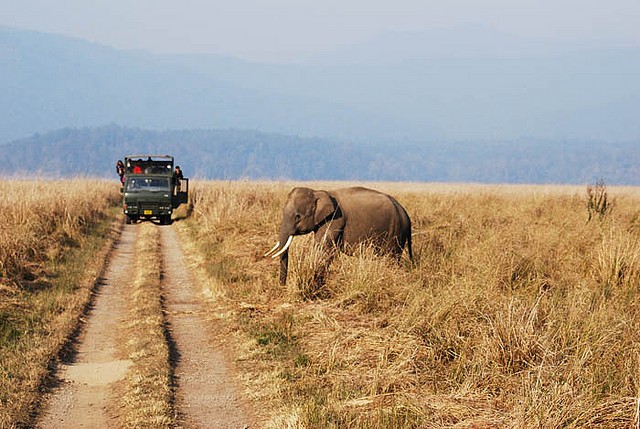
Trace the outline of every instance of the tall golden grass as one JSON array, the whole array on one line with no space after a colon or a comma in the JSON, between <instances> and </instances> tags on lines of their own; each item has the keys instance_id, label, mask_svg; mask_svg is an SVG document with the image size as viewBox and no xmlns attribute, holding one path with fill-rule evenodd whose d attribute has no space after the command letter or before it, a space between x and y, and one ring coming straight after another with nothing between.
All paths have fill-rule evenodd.
<instances>
[{"instance_id":1,"label":"tall golden grass","mask_svg":"<svg viewBox=\"0 0 640 429\"><path fill-rule=\"evenodd\" d=\"M106 210L114 205L118 199L117 188L106 182L77 179L64 181L26 181L12 180L0 182L0 276L3 280L2 287L15 286L34 280L41 274L42 261L54 261L60 258L62 250L69 246L76 245L90 227L105 217Z\"/></svg>"},{"instance_id":2,"label":"tall golden grass","mask_svg":"<svg viewBox=\"0 0 640 429\"><path fill-rule=\"evenodd\" d=\"M414 265L405 260L401 266L364 247L353 256L339 255L330 266L322 290L313 289L312 274L323 262L310 237L295 238L290 255L290 277L286 288L278 284L278 263L261 255L276 242L282 204L293 183L201 182L193 185L194 208L190 220L177 224L181 233L199 249L197 257L211 297L211 315L225 320L236 331L242 369L248 392L267 405L264 417L268 427L351 427L356 428L457 427L630 427L637 423L640 394L640 244L640 191L636 188L609 188L613 211L590 221L586 187L384 184L367 185L393 194L408 211L413 221ZM345 184L324 184L313 185L331 189Z\"/></svg>"},{"instance_id":3,"label":"tall golden grass","mask_svg":"<svg viewBox=\"0 0 640 429\"><path fill-rule=\"evenodd\" d=\"M30 423L31 413L40 396L39 388L47 374L49 365L78 324L78 320L89 298L93 283L102 268L106 254L110 228L115 212L113 208L119 200L118 186L112 182L79 179L60 181L45 181L7 180L0 182L0 427L26 426Z\"/></svg>"}]
</instances>

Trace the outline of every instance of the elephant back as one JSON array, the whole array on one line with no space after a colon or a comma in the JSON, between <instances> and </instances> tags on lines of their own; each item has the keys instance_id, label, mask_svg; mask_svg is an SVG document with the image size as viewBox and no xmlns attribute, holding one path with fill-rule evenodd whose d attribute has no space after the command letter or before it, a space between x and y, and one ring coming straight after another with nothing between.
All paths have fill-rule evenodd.
<instances>
[{"instance_id":1,"label":"elephant back","mask_svg":"<svg viewBox=\"0 0 640 429\"><path fill-rule=\"evenodd\" d=\"M384 193L363 187L353 187L334 191L333 196L338 202L345 217L345 228L343 237L346 244L355 244L368 240L373 240L393 249L392 250L397 251L397 246L400 245L400 253L410 231L410 222L407 214L403 207L392 197Z\"/></svg>"}]
</instances>

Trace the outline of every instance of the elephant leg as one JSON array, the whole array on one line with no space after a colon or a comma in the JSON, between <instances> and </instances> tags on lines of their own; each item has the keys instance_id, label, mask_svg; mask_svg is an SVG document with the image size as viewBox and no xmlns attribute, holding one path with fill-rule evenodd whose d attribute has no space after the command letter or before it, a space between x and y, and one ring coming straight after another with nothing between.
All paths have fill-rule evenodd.
<instances>
[{"instance_id":1,"label":"elephant leg","mask_svg":"<svg viewBox=\"0 0 640 429\"><path fill-rule=\"evenodd\" d=\"M314 297L320 297L325 293L324 286L326 282L326 278L331 264L336 255L340 247L342 239L342 231L334 228L324 227L315 232L315 240L320 246L322 250L321 262L316 268L313 278L314 289L316 292Z\"/></svg>"},{"instance_id":2,"label":"elephant leg","mask_svg":"<svg viewBox=\"0 0 640 429\"><path fill-rule=\"evenodd\" d=\"M323 248L322 258L322 262L316 266L313 276L312 282L314 291L311 298L327 298L328 292L325 288L326 281L330 266L337 253L335 246L331 246L329 247Z\"/></svg>"}]
</instances>

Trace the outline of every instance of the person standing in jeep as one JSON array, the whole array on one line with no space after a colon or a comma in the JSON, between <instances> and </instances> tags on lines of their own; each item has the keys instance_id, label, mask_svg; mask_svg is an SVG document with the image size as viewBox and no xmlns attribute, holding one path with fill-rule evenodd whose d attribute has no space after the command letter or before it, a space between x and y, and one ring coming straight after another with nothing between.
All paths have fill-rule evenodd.
<instances>
[{"instance_id":1,"label":"person standing in jeep","mask_svg":"<svg viewBox=\"0 0 640 429\"><path fill-rule=\"evenodd\" d=\"M124 177L125 173L125 167L123 162L121 161L123 160L118 160L116 165L116 169L117 173L118 174L120 179L121 185L124 185L125 179Z\"/></svg>"},{"instance_id":2,"label":"person standing in jeep","mask_svg":"<svg viewBox=\"0 0 640 429\"><path fill-rule=\"evenodd\" d=\"M173 178L175 186L175 194L177 195L180 191L181 186L181 182L184 177L183 176L182 169L181 171L180 166L176 166L173 174Z\"/></svg>"}]
</instances>

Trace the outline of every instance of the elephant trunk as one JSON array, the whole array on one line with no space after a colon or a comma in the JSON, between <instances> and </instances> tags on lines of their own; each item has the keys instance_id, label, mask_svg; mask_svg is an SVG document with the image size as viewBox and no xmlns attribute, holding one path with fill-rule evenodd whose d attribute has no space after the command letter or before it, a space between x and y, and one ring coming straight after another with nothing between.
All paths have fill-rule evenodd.
<instances>
[{"instance_id":1,"label":"elephant trunk","mask_svg":"<svg viewBox=\"0 0 640 429\"><path fill-rule=\"evenodd\" d=\"M288 272L288 251L287 249L280 257L280 284L284 286L286 284Z\"/></svg>"},{"instance_id":2,"label":"elephant trunk","mask_svg":"<svg viewBox=\"0 0 640 429\"><path fill-rule=\"evenodd\" d=\"M279 242L281 243L282 247L273 257L280 256L280 284L285 286L286 282L288 273L288 261L289 247L293 238L293 233L289 231L292 230L285 225L283 221L283 225L280 231L279 238Z\"/></svg>"}]
</instances>

